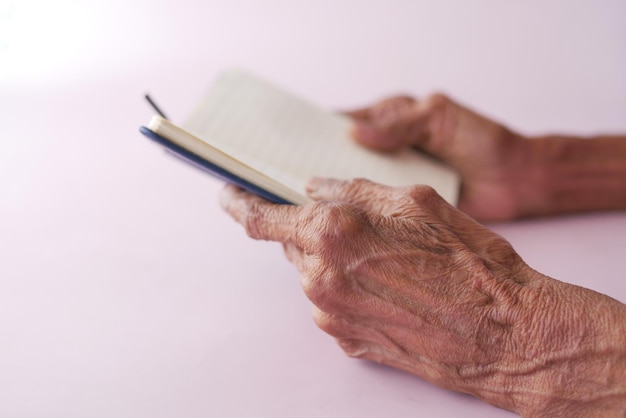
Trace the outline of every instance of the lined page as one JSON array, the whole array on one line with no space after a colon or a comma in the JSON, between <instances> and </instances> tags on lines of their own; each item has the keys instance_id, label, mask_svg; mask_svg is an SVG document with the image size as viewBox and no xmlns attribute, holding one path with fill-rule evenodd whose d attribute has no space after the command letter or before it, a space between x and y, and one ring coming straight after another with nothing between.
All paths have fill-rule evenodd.
<instances>
[{"instance_id":1,"label":"lined page","mask_svg":"<svg viewBox=\"0 0 626 418\"><path fill-rule=\"evenodd\" d=\"M350 136L351 121L347 117L323 110L266 82L240 71L231 71L220 77L210 90L204 100L182 127L204 141L220 149L249 166L305 195L305 183L313 176L344 179L365 178L391 186L402 186L418 184L427 184L433 187L450 203L456 204L459 182L457 174L448 167L416 151L407 149L391 154L378 153L358 145Z\"/></svg>"}]
</instances>

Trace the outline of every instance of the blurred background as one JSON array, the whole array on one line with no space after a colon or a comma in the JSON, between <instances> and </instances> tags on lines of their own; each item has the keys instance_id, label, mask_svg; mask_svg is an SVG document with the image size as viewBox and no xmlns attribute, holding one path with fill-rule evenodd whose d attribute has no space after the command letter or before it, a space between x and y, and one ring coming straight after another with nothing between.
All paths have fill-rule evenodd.
<instances>
[{"instance_id":1,"label":"blurred background","mask_svg":"<svg viewBox=\"0 0 626 418\"><path fill-rule=\"evenodd\" d=\"M285 261L279 245L252 241L220 211L215 198L222 184L165 156L136 132L153 115L142 96L149 91L174 122L185 118L217 74L229 68L244 68L330 109L350 109L398 92L419 96L438 90L524 133L566 132L571 133L626 132L626 3L616 0L502 2L498 1L320 0L313 2L277 0L146 0L70 1L0 0L0 417L13 417L382 416L512 417L471 397L444 391L403 373L346 358L310 321L310 305L300 291L297 271ZM623 268L618 262L626 248L626 217L620 213L586 215L491 226L510 240L530 265L556 278L594 288L626 302Z\"/></svg>"}]
</instances>

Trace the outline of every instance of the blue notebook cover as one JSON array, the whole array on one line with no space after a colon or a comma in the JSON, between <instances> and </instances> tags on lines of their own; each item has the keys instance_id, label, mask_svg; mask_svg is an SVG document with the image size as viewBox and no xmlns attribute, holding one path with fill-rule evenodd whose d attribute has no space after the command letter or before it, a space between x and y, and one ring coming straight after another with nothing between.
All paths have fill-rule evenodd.
<instances>
[{"instance_id":1,"label":"blue notebook cover","mask_svg":"<svg viewBox=\"0 0 626 418\"><path fill-rule=\"evenodd\" d=\"M148 128L142 125L140 132L148 138L164 147L167 151L188 163L209 173L223 181L230 183L272 202L280 204L292 204L292 203L265 190L256 185L233 174L227 170L201 157L178 145Z\"/></svg>"}]
</instances>

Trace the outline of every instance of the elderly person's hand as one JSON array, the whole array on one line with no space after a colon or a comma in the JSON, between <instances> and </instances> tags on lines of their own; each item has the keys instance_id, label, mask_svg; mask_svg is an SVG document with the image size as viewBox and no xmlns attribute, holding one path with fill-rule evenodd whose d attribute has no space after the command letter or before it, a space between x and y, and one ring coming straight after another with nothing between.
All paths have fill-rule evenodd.
<instances>
[{"instance_id":1,"label":"elderly person's hand","mask_svg":"<svg viewBox=\"0 0 626 418\"><path fill-rule=\"evenodd\" d=\"M595 210L626 209L626 136L599 136L592 139L556 136L525 137L464 107L444 95L436 94L419 100L404 96L389 98L367 108L350 113L357 123L353 135L362 144L382 151L407 146L419 148L439 158L458 170L462 178L462 188L458 207L475 219L497 220Z\"/></svg>"},{"instance_id":2,"label":"elderly person's hand","mask_svg":"<svg viewBox=\"0 0 626 418\"><path fill-rule=\"evenodd\" d=\"M432 189L422 186L395 189L360 180L350 182L316 179L311 182L308 191L318 202L303 206L275 205L229 185L221 195L222 205L234 219L241 223L252 238L282 242L288 258L300 269L304 291L316 307L313 317L320 327L335 338L348 355L380 362L409 372L446 388L473 394L495 405L534 417L560 417L623 416L626 402L626 307L609 297L546 277L527 266L507 242L447 203Z\"/></svg>"}]
</instances>

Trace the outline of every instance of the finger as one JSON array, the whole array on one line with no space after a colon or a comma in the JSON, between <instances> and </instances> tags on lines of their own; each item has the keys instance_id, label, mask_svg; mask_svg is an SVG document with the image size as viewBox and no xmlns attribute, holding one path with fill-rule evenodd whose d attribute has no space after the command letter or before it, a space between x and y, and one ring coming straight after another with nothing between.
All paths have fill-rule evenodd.
<instances>
[{"instance_id":1,"label":"finger","mask_svg":"<svg viewBox=\"0 0 626 418\"><path fill-rule=\"evenodd\" d=\"M370 119L371 115L371 107L367 107L365 108L357 109L344 112L342 113L350 117L356 121L366 121Z\"/></svg>"},{"instance_id":2,"label":"finger","mask_svg":"<svg viewBox=\"0 0 626 418\"><path fill-rule=\"evenodd\" d=\"M225 211L244 227L250 237L259 240L279 241L284 243L291 242L298 244L298 234L297 221L300 209L296 206L272 204L268 201L232 185L227 185L220 194L220 203Z\"/></svg>"},{"instance_id":3,"label":"finger","mask_svg":"<svg viewBox=\"0 0 626 418\"><path fill-rule=\"evenodd\" d=\"M422 100L418 101L404 97L392 98L381 102L371 109L369 119L358 121L353 129L353 135L357 141L367 146L380 150L393 150L408 146L413 146L444 160L448 157L449 151L442 143L442 138L452 136L456 127L454 122L458 117L460 107L445 95L439 94L434 94Z\"/></svg>"},{"instance_id":4,"label":"finger","mask_svg":"<svg viewBox=\"0 0 626 418\"><path fill-rule=\"evenodd\" d=\"M357 141L367 146L380 150L394 150L411 144L417 135L415 128L416 122L423 120L419 116L419 102L409 97L400 96L390 98L382 101L364 111L357 112L356 124L353 130L353 135Z\"/></svg>"},{"instance_id":5,"label":"finger","mask_svg":"<svg viewBox=\"0 0 626 418\"><path fill-rule=\"evenodd\" d=\"M373 117L374 113L378 111L382 107L393 106L398 103L411 103L415 102L415 99L409 96L403 95L390 97L378 102L373 105L357 109L355 109L343 112L346 115L356 120L364 121L368 121Z\"/></svg>"},{"instance_id":6,"label":"finger","mask_svg":"<svg viewBox=\"0 0 626 418\"><path fill-rule=\"evenodd\" d=\"M315 323L321 330L337 339L344 339L366 341L379 344L383 344L385 341L375 328L368 326L365 320L360 320L346 315L330 314L313 305L313 318Z\"/></svg>"},{"instance_id":7,"label":"finger","mask_svg":"<svg viewBox=\"0 0 626 418\"><path fill-rule=\"evenodd\" d=\"M382 324L375 320L371 323L366 318L354 318L350 316L331 314L325 312L314 306L313 309L313 318L316 324L321 330L335 338L342 349L351 357L362 357L374 347L379 354L401 354L404 350L398 343L392 334L398 331L395 325L386 323ZM399 333L405 333L409 330L403 329ZM382 331L387 328L389 332Z\"/></svg>"},{"instance_id":8,"label":"finger","mask_svg":"<svg viewBox=\"0 0 626 418\"><path fill-rule=\"evenodd\" d=\"M399 149L405 146L404 138L394 134L385 129L382 129L375 124L369 121L357 121L352 128L351 135L356 141L365 146L380 151L391 151Z\"/></svg>"},{"instance_id":9,"label":"finger","mask_svg":"<svg viewBox=\"0 0 626 418\"><path fill-rule=\"evenodd\" d=\"M406 215L416 215L428 217L432 220L437 219L446 226L469 248L476 253L490 259L496 258L502 262L515 262L518 258L510 245L498 235L490 231L470 217L452 206L448 203L430 187L420 186L399 189L386 186L362 179L346 181L333 179L313 178L307 185L307 193L316 200L323 200L349 202L360 207L365 210L373 211L383 216Z\"/></svg>"}]
</instances>

